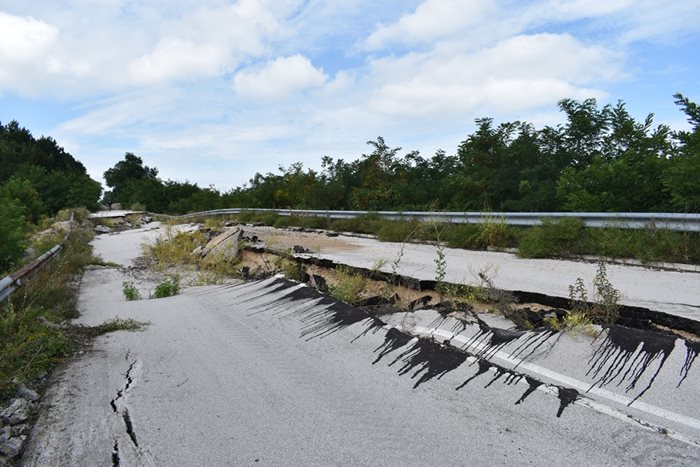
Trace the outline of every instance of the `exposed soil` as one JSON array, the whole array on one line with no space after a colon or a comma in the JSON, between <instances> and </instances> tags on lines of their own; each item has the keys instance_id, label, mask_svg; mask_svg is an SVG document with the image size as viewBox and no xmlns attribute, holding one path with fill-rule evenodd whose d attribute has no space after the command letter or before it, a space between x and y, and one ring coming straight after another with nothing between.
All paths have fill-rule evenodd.
<instances>
[{"instance_id":1,"label":"exposed soil","mask_svg":"<svg viewBox=\"0 0 700 467\"><path fill-rule=\"evenodd\" d=\"M319 254L328 248L338 251L352 251L361 248L352 242L349 237L328 236L324 233L313 231L300 230L299 228L283 229L260 227L255 228L255 235L270 248L280 250L291 249L295 246L302 246L313 254Z\"/></svg>"}]
</instances>

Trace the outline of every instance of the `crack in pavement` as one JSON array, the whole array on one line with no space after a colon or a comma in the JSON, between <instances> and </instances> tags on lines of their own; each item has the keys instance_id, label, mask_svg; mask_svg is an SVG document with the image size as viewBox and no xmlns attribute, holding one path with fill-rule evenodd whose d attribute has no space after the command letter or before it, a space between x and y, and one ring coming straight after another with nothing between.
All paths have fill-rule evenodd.
<instances>
[{"instance_id":1,"label":"crack in pavement","mask_svg":"<svg viewBox=\"0 0 700 467\"><path fill-rule=\"evenodd\" d=\"M113 446L112 457L112 463L113 467L119 467L120 465L120 459L118 441L116 438Z\"/></svg>"},{"instance_id":2,"label":"crack in pavement","mask_svg":"<svg viewBox=\"0 0 700 467\"><path fill-rule=\"evenodd\" d=\"M125 382L123 387L116 392L117 396L111 400L109 404L116 415L120 416L124 424L125 430L138 454L143 455L136 436L132 419L130 415L124 399L129 391L135 385L135 378L134 374L140 362L135 359L130 361L129 366L125 373ZM121 459L118 440L116 437L112 452L112 462L113 466L120 466ZM125 359L129 361L131 352L127 352Z\"/></svg>"}]
</instances>

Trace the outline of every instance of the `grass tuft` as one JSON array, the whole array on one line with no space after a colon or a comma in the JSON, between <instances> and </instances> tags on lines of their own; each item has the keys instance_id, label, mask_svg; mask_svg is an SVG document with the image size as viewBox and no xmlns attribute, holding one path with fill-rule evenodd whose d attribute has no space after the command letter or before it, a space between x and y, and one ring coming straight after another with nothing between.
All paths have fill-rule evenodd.
<instances>
[{"instance_id":1,"label":"grass tuft","mask_svg":"<svg viewBox=\"0 0 700 467\"><path fill-rule=\"evenodd\" d=\"M97 326L92 327L91 330L97 335L101 335L117 331L129 331L133 332L138 331L142 331L151 323L146 322L142 322L132 319L127 319L115 318Z\"/></svg>"},{"instance_id":2,"label":"grass tuft","mask_svg":"<svg viewBox=\"0 0 700 467\"><path fill-rule=\"evenodd\" d=\"M362 299L362 295L367 285L367 279L359 274L351 271L350 268L340 267L336 269L336 284L329 286L329 291L331 295L341 301L351 304L358 304Z\"/></svg>"},{"instance_id":3,"label":"grass tuft","mask_svg":"<svg viewBox=\"0 0 700 467\"><path fill-rule=\"evenodd\" d=\"M180 280L179 275L175 274L176 275L172 275L156 286L150 298L158 299L159 298L164 298L172 296L179 294L180 290Z\"/></svg>"},{"instance_id":4,"label":"grass tuft","mask_svg":"<svg viewBox=\"0 0 700 467\"><path fill-rule=\"evenodd\" d=\"M141 299L139 290L136 287L133 282L129 281L122 282L122 291L124 296L127 301L132 301Z\"/></svg>"}]
</instances>

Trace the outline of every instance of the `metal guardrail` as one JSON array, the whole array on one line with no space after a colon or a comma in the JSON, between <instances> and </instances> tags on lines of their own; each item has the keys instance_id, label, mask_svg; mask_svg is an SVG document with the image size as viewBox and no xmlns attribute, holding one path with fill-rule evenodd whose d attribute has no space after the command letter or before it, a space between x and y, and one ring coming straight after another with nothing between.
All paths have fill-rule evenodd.
<instances>
[{"instance_id":1,"label":"metal guardrail","mask_svg":"<svg viewBox=\"0 0 700 467\"><path fill-rule=\"evenodd\" d=\"M544 219L555 220L566 218L577 218L582 220L585 226L595 228L612 227L639 229L653 227L677 231L700 232L700 213L626 213L562 212L441 212L399 211L341 211L235 208L228 208L187 214L180 216L172 216L185 219L197 217L219 215L234 215L246 212L263 212L276 213L282 216L315 216L336 219L352 218L372 214L388 220L415 220L423 222L441 222L459 224L476 224L488 222L501 221L509 225L528 226L540 225Z\"/></svg>"},{"instance_id":2,"label":"metal guardrail","mask_svg":"<svg viewBox=\"0 0 700 467\"><path fill-rule=\"evenodd\" d=\"M35 275L54 259L55 256L61 251L71 232L71 227L60 243L54 246L49 250L31 262L14 272L0 280L0 303L10 296L16 290ZM71 213L70 225L72 226L75 217Z\"/></svg>"}]
</instances>

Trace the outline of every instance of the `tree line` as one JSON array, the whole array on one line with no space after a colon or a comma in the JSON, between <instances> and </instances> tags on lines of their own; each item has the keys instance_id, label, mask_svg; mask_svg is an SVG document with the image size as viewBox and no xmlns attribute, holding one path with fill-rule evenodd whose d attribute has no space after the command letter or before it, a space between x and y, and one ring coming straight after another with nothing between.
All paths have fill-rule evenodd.
<instances>
[{"instance_id":1,"label":"tree line","mask_svg":"<svg viewBox=\"0 0 700 467\"><path fill-rule=\"evenodd\" d=\"M299 163L280 168L278 173L256 174L249 183L224 195L226 205L243 207L380 210L419 210L432 209L462 211L559 211L650 212L657 211L700 212L700 110L697 105L678 93L674 98L691 125L690 131L673 131L666 125L654 125L652 113L642 121L635 120L628 112L623 102L599 108L594 98L581 101L566 99L559 102L559 108L564 114L566 123L537 130L529 123L516 121L496 125L491 118L477 118L475 131L459 144L456 154L450 155L441 150L427 158L414 151L401 154L401 148L392 148L380 137L367 143L373 150L354 161L324 157L321 171L306 169Z\"/></svg>"},{"instance_id":2,"label":"tree line","mask_svg":"<svg viewBox=\"0 0 700 467\"><path fill-rule=\"evenodd\" d=\"M12 121L4 125L0 121L0 272L9 268L23 255L27 232L44 217L54 215L61 209L73 207L85 207L96 210L102 190L101 184L88 176L84 166L49 137L34 138L30 131L20 126L18 122Z\"/></svg>"},{"instance_id":3,"label":"tree line","mask_svg":"<svg viewBox=\"0 0 700 467\"><path fill-rule=\"evenodd\" d=\"M299 162L266 174L256 173L245 185L223 193L212 187L202 188L189 182L161 181L157 169L144 166L142 159L130 153L104 175L110 190L105 199L130 205L136 202L152 212L181 213L226 207L343 210L561 211L606 212L700 212L700 108L681 94L675 94L675 101L690 123L690 130L673 131L665 124L655 125L651 113L641 122L632 117L623 102L599 107L595 99L579 101L564 98L558 105L565 118L563 124L536 129L531 123L517 121L497 124L490 118L477 118L475 131L459 144L455 154L449 155L441 149L429 157L423 157L417 151L403 152L400 147L390 147L382 137L367 143L372 151L352 161L323 156L320 170L307 169Z\"/></svg>"},{"instance_id":4,"label":"tree line","mask_svg":"<svg viewBox=\"0 0 700 467\"><path fill-rule=\"evenodd\" d=\"M371 151L351 161L323 156L320 170L308 169L299 162L267 174L256 173L248 183L226 192L194 183L159 179L157 169L146 166L141 158L130 153L103 174L109 189L100 200L102 185L88 176L84 166L49 137L36 138L15 120L0 126L0 239L0 269L5 269L22 254L27 227L65 208L84 207L95 211L100 203L120 202L126 207L138 207L156 212L176 214L227 207L341 210L562 211L646 212L663 211L700 213L700 107L679 93L673 97L690 124L690 130L673 131L665 124L654 125L652 113L640 122L631 116L623 102L599 107L595 99L580 100L564 99L557 104L564 117L564 124L537 129L530 123L517 121L496 124L492 118L477 118L475 131L459 144L454 155L440 150L430 157L389 146L382 137L368 143Z\"/></svg>"}]
</instances>

